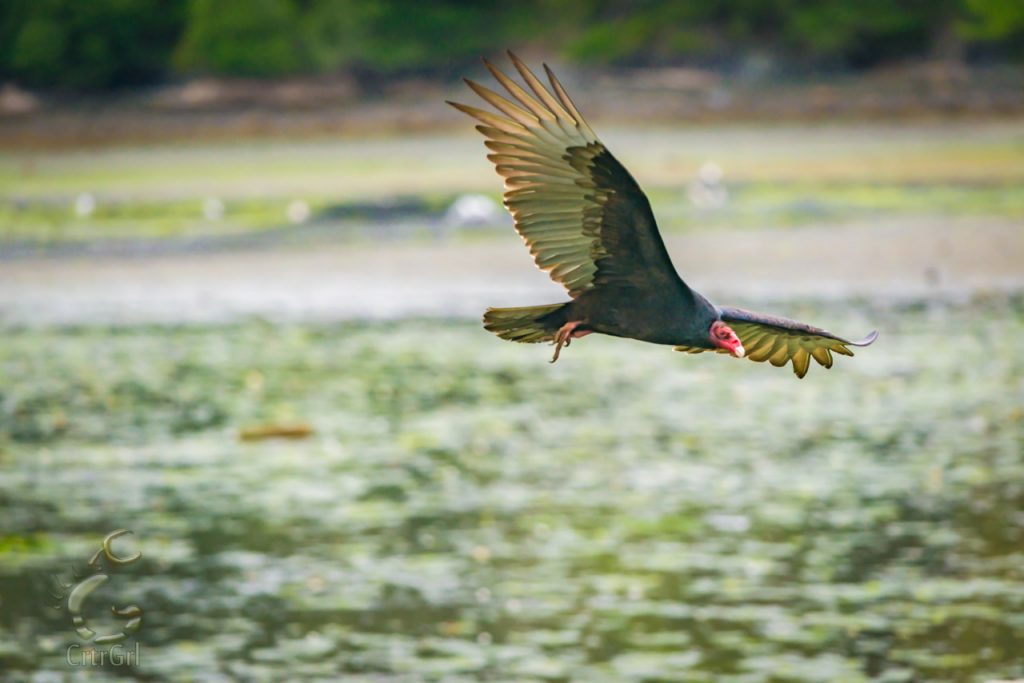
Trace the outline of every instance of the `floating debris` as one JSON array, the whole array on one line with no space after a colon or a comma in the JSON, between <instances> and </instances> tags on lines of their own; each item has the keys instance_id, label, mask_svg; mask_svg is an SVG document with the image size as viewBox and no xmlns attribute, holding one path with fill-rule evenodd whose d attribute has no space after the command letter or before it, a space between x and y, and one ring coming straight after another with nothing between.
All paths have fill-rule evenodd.
<instances>
[{"instance_id":1,"label":"floating debris","mask_svg":"<svg viewBox=\"0 0 1024 683\"><path fill-rule=\"evenodd\" d=\"M700 167L697 178L690 182L687 189L687 195L691 203L699 209L717 209L723 207L728 202L728 192L722 181L724 174L720 166L714 162L708 161Z\"/></svg>"},{"instance_id":2,"label":"floating debris","mask_svg":"<svg viewBox=\"0 0 1024 683\"><path fill-rule=\"evenodd\" d=\"M225 205L223 201L216 197L207 197L204 201L202 207L203 216L206 220L213 221L218 221L222 219L225 213Z\"/></svg>"},{"instance_id":3,"label":"floating debris","mask_svg":"<svg viewBox=\"0 0 1024 683\"><path fill-rule=\"evenodd\" d=\"M95 197L91 193L83 192L76 197L74 204L74 211L77 216L84 218L91 216L95 211L97 204Z\"/></svg>"},{"instance_id":4,"label":"floating debris","mask_svg":"<svg viewBox=\"0 0 1024 683\"><path fill-rule=\"evenodd\" d=\"M287 424L264 424L247 426L242 428L239 433L239 440L249 442L278 438L287 439L305 439L314 433L312 426L306 423L289 423Z\"/></svg>"},{"instance_id":5,"label":"floating debris","mask_svg":"<svg viewBox=\"0 0 1024 683\"><path fill-rule=\"evenodd\" d=\"M493 225L502 221L505 215L500 205L488 196L480 194L466 194L460 196L454 201L445 214L445 223L450 226L460 227Z\"/></svg>"},{"instance_id":6,"label":"floating debris","mask_svg":"<svg viewBox=\"0 0 1024 683\"><path fill-rule=\"evenodd\" d=\"M288 221L293 224L301 224L306 222L309 218L311 214L310 207L305 201L299 200L290 202L286 210L286 216Z\"/></svg>"}]
</instances>

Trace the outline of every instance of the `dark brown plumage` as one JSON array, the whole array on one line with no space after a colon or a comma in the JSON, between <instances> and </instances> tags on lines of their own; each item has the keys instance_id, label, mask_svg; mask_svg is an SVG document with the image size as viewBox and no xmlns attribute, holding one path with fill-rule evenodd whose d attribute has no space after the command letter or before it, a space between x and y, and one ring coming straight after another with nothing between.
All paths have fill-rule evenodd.
<instances>
[{"instance_id":1,"label":"dark brown plumage","mask_svg":"<svg viewBox=\"0 0 1024 683\"><path fill-rule=\"evenodd\" d=\"M487 310L483 326L504 339L521 342L551 341L557 345L553 362L572 339L596 332L674 346L679 350L694 353L711 350L781 366L790 361L798 378L806 374L811 357L828 369L832 364L832 352L853 356L848 346L867 346L878 336L874 331L861 341L850 341L803 323L732 308L718 308L685 284L677 274L661 238L650 204L635 180L597 138L550 69L545 65L551 91L511 52L511 61L526 83L529 92L485 60L485 64L512 100L467 79L466 84L501 114L453 102L448 103L478 120L497 171L505 180L505 204L537 265L566 288L572 300L561 304Z\"/></svg>"}]
</instances>

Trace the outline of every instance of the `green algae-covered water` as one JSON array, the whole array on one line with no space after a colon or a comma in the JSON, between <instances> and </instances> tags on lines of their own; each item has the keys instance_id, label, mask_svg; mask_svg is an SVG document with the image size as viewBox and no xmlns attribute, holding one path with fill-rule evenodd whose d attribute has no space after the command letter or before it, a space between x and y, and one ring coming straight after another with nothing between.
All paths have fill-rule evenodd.
<instances>
[{"instance_id":1,"label":"green algae-covered water","mask_svg":"<svg viewBox=\"0 0 1024 683\"><path fill-rule=\"evenodd\" d=\"M503 344L471 323L426 321L368 324L5 329L0 344L0 673L5 680L206 680L743 682L978 681L1024 677L1024 315L1021 300L997 298L965 304L870 308L854 304L775 307L850 336L880 328L877 344L799 381L787 370L710 355L691 356L623 340L589 337L574 344L553 367L546 347ZM107 533L123 527L135 533L115 541L121 555L142 551L141 561L109 572L111 579L82 609L96 631L120 629L108 606L134 603L144 610L142 628L125 643L139 656L127 665L69 662L69 646L81 643L52 589L54 574L71 584ZM281 425L313 430L306 438L240 439Z\"/></svg>"}]
</instances>

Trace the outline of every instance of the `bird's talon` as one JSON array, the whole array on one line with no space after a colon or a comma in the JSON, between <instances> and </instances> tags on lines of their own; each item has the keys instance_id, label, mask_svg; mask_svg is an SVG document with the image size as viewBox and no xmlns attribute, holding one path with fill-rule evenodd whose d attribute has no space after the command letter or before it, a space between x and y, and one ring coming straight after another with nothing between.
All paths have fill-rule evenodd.
<instances>
[{"instance_id":1,"label":"bird's talon","mask_svg":"<svg viewBox=\"0 0 1024 683\"><path fill-rule=\"evenodd\" d=\"M550 362L553 363L557 361L560 355L562 348L569 346L574 335L578 337L590 333L588 332L576 332L576 328L582 323L578 322L568 322L560 328L556 334L552 343L556 346L554 354Z\"/></svg>"}]
</instances>

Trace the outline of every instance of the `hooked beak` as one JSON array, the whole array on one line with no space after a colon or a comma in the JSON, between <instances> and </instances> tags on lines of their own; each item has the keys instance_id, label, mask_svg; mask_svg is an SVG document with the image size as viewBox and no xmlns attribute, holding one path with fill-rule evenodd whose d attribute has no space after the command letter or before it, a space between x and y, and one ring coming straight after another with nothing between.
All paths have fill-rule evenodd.
<instances>
[{"instance_id":1,"label":"hooked beak","mask_svg":"<svg viewBox=\"0 0 1024 683\"><path fill-rule=\"evenodd\" d=\"M733 355L737 358L743 358L745 355L745 350L742 344L737 344L731 351L732 355Z\"/></svg>"}]
</instances>

